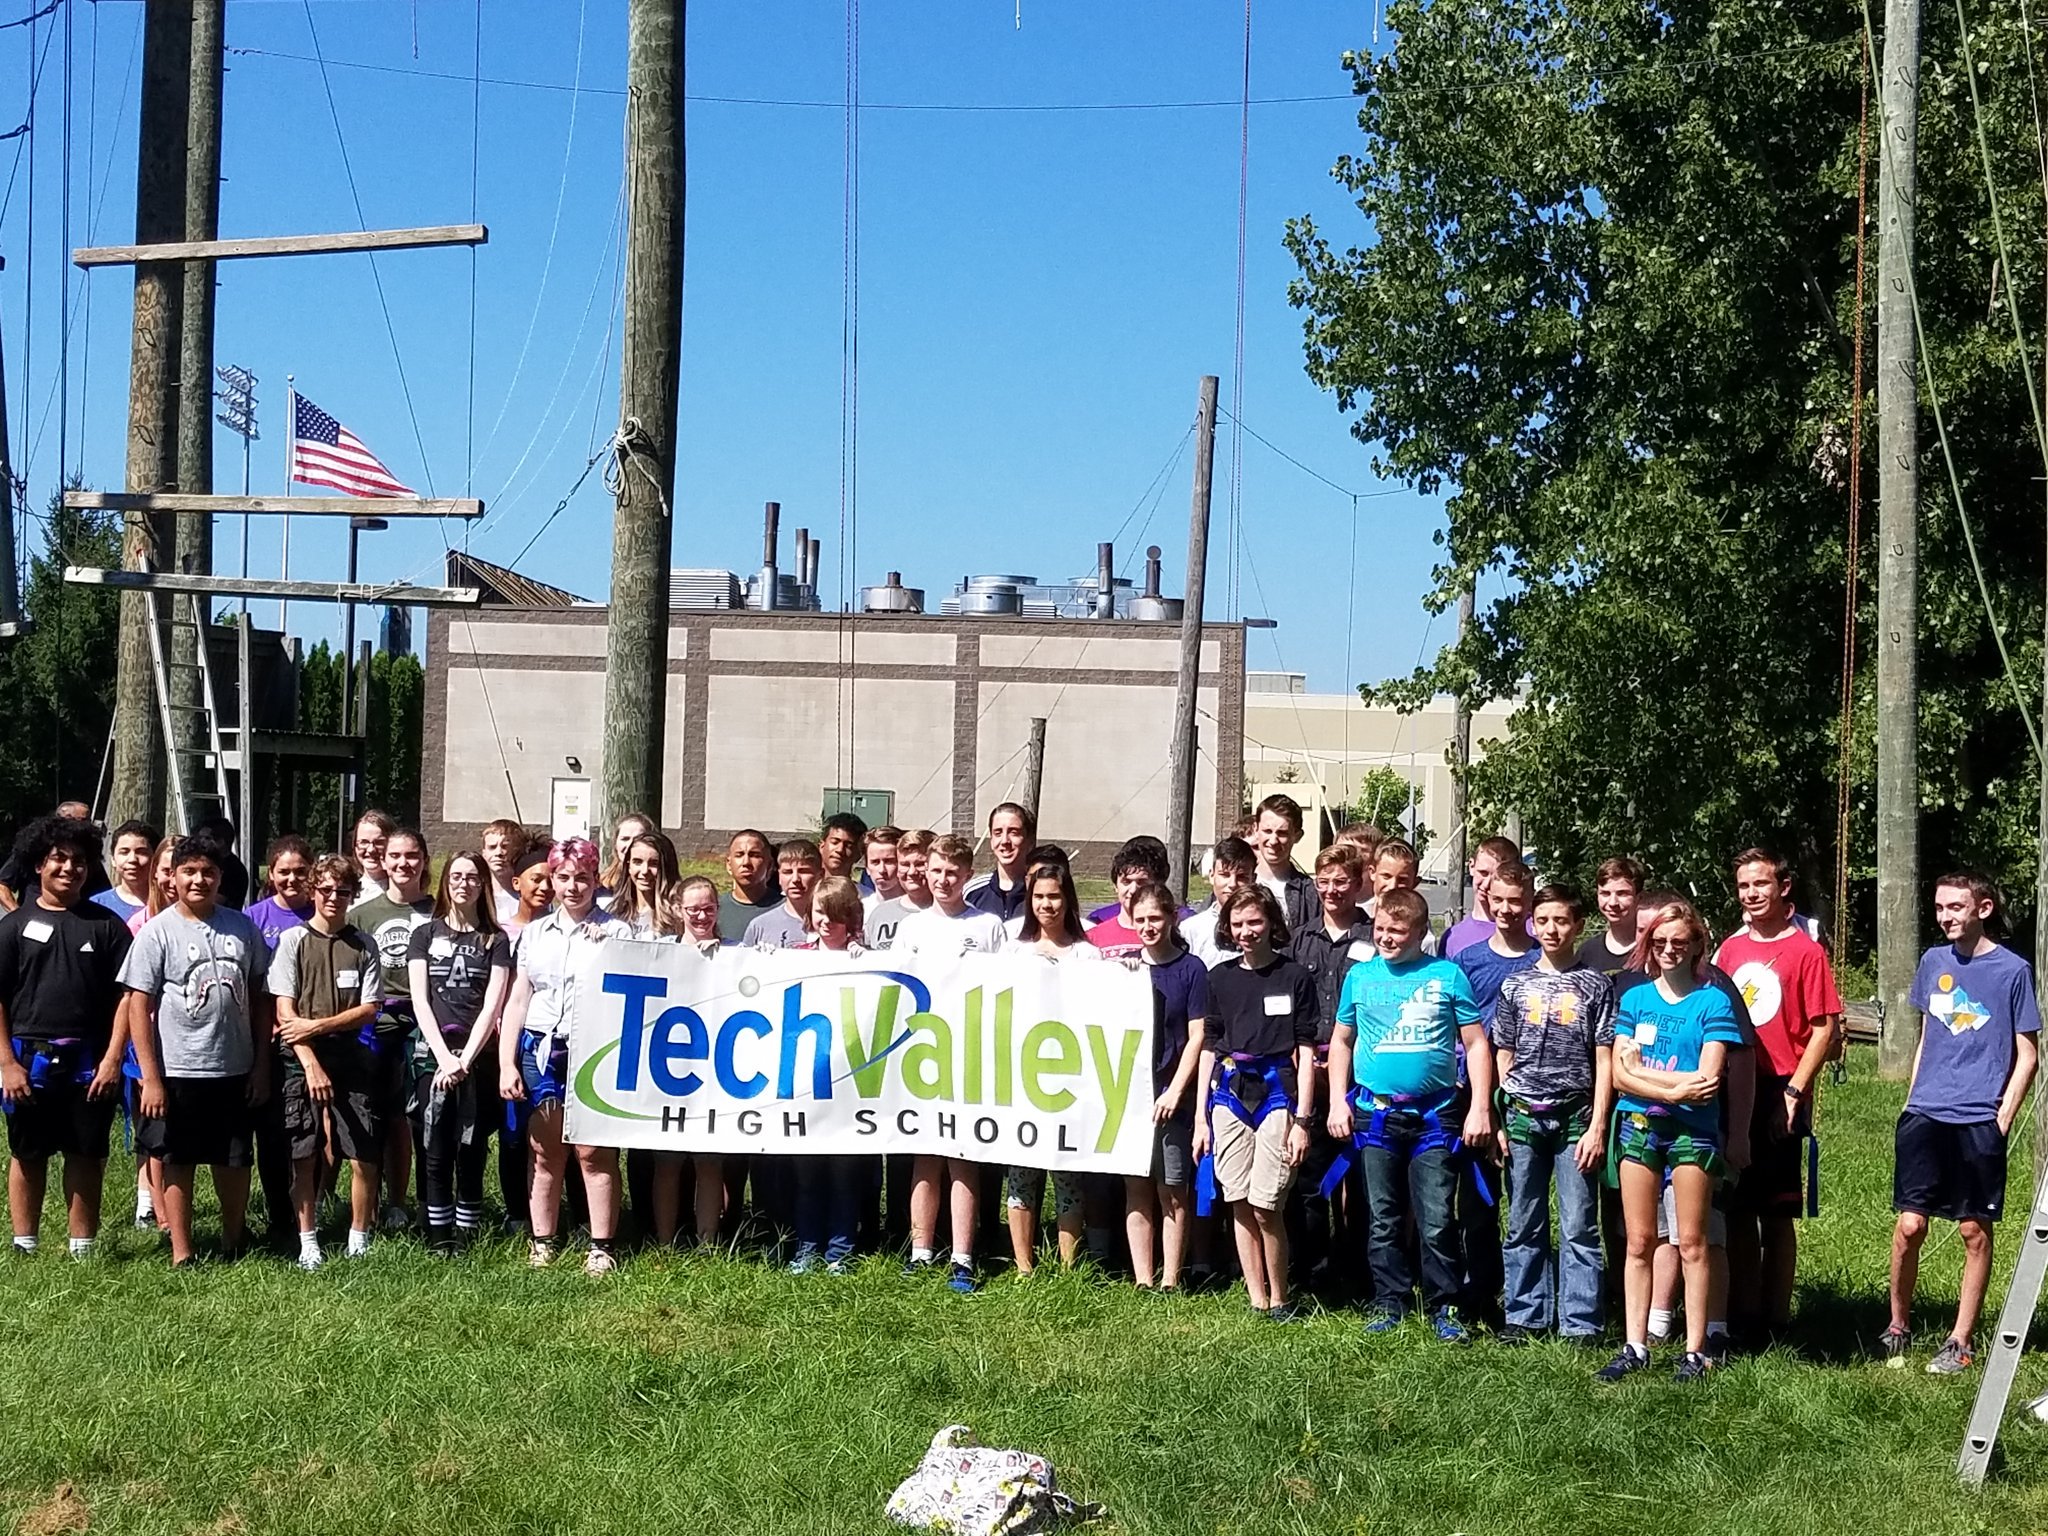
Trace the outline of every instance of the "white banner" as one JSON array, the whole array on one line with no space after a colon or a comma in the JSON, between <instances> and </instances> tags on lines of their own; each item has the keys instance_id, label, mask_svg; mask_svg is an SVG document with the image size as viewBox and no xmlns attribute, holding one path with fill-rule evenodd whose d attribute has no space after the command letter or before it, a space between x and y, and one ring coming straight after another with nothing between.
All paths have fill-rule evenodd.
<instances>
[{"instance_id":1,"label":"white banner","mask_svg":"<svg viewBox=\"0 0 2048 1536\"><path fill-rule=\"evenodd\" d=\"M708 958L688 946L613 939L592 949L575 975L566 1136L577 1143L724 1153L923 1153L1050 1169L1145 1174L1152 1164L1153 992L1148 977L1118 964L1054 963L1025 952L954 959L728 947Z\"/></svg>"}]
</instances>

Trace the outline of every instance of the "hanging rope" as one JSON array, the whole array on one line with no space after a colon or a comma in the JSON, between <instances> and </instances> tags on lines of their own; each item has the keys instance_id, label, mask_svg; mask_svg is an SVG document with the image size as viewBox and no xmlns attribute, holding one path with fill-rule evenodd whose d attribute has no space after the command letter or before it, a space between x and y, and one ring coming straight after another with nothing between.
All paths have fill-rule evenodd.
<instances>
[{"instance_id":1,"label":"hanging rope","mask_svg":"<svg viewBox=\"0 0 2048 1536\"><path fill-rule=\"evenodd\" d=\"M1240 580L1243 541L1241 519L1242 456L1242 413L1246 300L1249 133L1251 93L1252 0L1245 0L1242 58L1242 86L1240 108L1240 156L1237 222L1235 317L1231 416L1232 428L1232 460L1229 515L1230 551L1227 616L1234 618L1241 613Z\"/></svg>"},{"instance_id":2,"label":"hanging rope","mask_svg":"<svg viewBox=\"0 0 2048 1536\"><path fill-rule=\"evenodd\" d=\"M1847 953L1852 811L1852 759L1858 619L1864 366L1870 51L1867 37L1862 48L1856 248L1855 321L1852 361L1850 443L1839 735L1835 888L1833 934L1835 954Z\"/></svg>"},{"instance_id":3,"label":"hanging rope","mask_svg":"<svg viewBox=\"0 0 2048 1536\"><path fill-rule=\"evenodd\" d=\"M839 615L836 626L839 673L835 694L839 773L842 787L855 788L854 746L857 694L853 676L857 641L851 625L852 582L857 568L858 380L859 354L859 145L860 123L859 2L847 0L845 14L845 105L842 228L842 358L841 381L842 432L838 520Z\"/></svg>"}]
</instances>

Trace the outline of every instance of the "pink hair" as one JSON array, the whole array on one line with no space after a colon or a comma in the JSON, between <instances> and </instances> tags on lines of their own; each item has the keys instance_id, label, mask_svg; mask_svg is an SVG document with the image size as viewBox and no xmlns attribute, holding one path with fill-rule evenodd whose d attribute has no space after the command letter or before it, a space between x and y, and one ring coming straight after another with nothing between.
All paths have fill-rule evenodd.
<instances>
[{"instance_id":1,"label":"pink hair","mask_svg":"<svg viewBox=\"0 0 2048 1536\"><path fill-rule=\"evenodd\" d=\"M599 855L594 843L582 838L570 838L553 843L548 854L547 865L551 875L567 867L578 867L595 879L599 866Z\"/></svg>"}]
</instances>

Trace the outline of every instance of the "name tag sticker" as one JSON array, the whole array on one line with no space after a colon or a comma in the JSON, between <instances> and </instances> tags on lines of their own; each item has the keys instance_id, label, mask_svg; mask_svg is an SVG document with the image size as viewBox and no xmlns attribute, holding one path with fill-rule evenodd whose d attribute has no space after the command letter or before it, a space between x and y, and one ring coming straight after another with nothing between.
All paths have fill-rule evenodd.
<instances>
[{"instance_id":1,"label":"name tag sticker","mask_svg":"<svg viewBox=\"0 0 2048 1536\"><path fill-rule=\"evenodd\" d=\"M436 959L446 959L452 957L455 947L452 938L443 936L430 939L430 957Z\"/></svg>"},{"instance_id":2,"label":"name tag sticker","mask_svg":"<svg viewBox=\"0 0 2048 1536\"><path fill-rule=\"evenodd\" d=\"M358 987L360 983L360 972L356 970L341 970L336 973L336 985L338 990L352 990Z\"/></svg>"},{"instance_id":3,"label":"name tag sticker","mask_svg":"<svg viewBox=\"0 0 2048 1536\"><path fill-rule=\"evenodd\" d=\"M26 921L21 930L24 938L39 943L46 943L53 937L54 931L52 924L40 919Z\"/></svg>"},{"instance_id":4,"label":"name tag sticker","mask_svg":"<svg viewBox=\"0 0 2048 1536\"><path fill-rule=\"evenodd\" d=\"M1347 956L1352 962L1363 963L1372 959L1377 952L1375 945L1362 941L1353 941L1347 951Z\"/></svg>"},{"instance_id":5,"label":"name tag sticker","mask_svg":"<svg viewBox=\"0 0 2048 1536\"><path fill-rule=\"evenodd\" d=\"M1290 1017L1292 1013L1292 997L1284 994L1266 995L1263 1000L1263 1010L1265 1015L1271 1017Z\"/></svg>"},{"instance_id":6,"label":"name tag sticker","mask_svg":"<svg viewBox=\"0 0 2048 1536\"><path fill-rule=\"evenodd\" d=\"M1644 1022L1637 1025L1635 1033L1635 1039L1639 1047L1646 1047L1654 1044L1657 1036L1657 1027L1654 1022Z\"/></svg>"}]
</instances>

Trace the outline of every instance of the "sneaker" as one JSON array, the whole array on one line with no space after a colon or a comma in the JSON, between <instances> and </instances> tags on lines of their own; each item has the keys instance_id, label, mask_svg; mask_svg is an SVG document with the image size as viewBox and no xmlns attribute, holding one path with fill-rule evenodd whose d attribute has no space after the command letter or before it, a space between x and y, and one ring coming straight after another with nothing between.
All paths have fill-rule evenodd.
<instances>
[{"instance_id":1,"label":"sneaker","mask_svg":"<svg viewBox=\"0 0 2048 1536\"><path fill-rule=\"evenodd\" d=\"M1645 1369L1651 1364L1647 1352L1638 1353L1633 1346L1624 1345L1607 1365L1596 1373L1596 1381L1609 1384L1618 1383L1630 1375Z\"/></svg>"},{"instance_id":2,"label":"sneaker","mask_svg":"<svg viewBox=\"0 0 2048 1536\"><path fill-rule=\"evenodd\" d=\"M153 1211L138 1210L134 1216L133 1221L134 1228L138 1230L158 1230L158 1221Z\"/></svg>"},{"instance_id":3,"label":"sneaker","mask_svg":"<svg viewBox=\"0 0 2048 1536\"><path fill-rule=\"evenodd\" d=\"M531 1269L544 1269L554 1261L556 1250L552 1241L537 1239L530 1240L528 1264Z\"/></svg>"},{"instance_id":4,"label":"sneaker","mask_svg":"<svg viewBox=\"0 0 2048 1536\"><path fill-rule=\"evenodd\" d=\"M1896 1325L1887 1326L1880 1340L1880 1345L1886 1366L1891 1369L1904 1369L1911 1343L1911 1332Z\"/></svg>"},{"instance_id":5,"label":"sneaker","mask_svg":"<svg viewBox=\"0 0 2048 1536\"><path fill-rule=\"evenodd\" d=\"M817 1271L821 1266L821 1260L818 1253L814 1249L806 1251L799 1251L787 1267L789 1273L793 1275L805 1275Z\"/></svg>"},{"instance_id":6,"label":"sneaker","mask_svg":"<svg viewBox=\"0 0 2048 1536\"><path fill-rule=\"evenodd\" d=\"M616 1267L616 1260L608 1248L593 1247L588 1250L584 1264L585 1274L591 1276L599 1276L611 1273Z\"/></svg>"},{"instance_id":7,"label":"sneaker","mask_svg":"<svg viewBox=\"0 0 2048 1536\"><path fill-rule=\"evenodd\" d=\"M1403 1320L1401 1315L1382 1309L1376 1309L1367 1315L1363 1330L1367 1336L1378 1336L1392 1333L1399 1328Z\"/></svg>"},{"instance_id":8,"label":"sneaker","mask_svg":"<svg viewBox=\"0 0 2048 1536\"><path fill-rule=\"evenodd\" d=\"M902 1271L903 1277L913 1279L930 1275L938 1269L938 1261L934 1258L918 1258L914 1257L905 1262Z\"/></svg>"},{"instance_id":9,"label":"sneaker","mask_svg":"<svg viewBox=\"0 0 2048 1536\"><path fill-rule=\"evenodd\" d=\"M1469 1331L1459 1318L1454 1308L1446 1306L1438 1309L1432 1316L1432 1326L1439 1341L1449 1344L1462 1344L1470 1341Z\"/></svg>"},{"instance_id":10,"label":"sneaker","mask_svg":"<svg viewBox=\"0 0 2048 1536\"><path fill-rule=\"evenodd\" d=\"M1689 1351L1684 1354L1674 1374L1674 1379L1680 1383L1705 1381L1713 1367L1707 1354Z\"/></svg>"},{"instance_id":11,"label":"sneaker","mask_svg":"<svg viewBox=\"0 0 2048 1536\"><path fill-rule=\"evenodd\" d=\"M403 1205L393 1203L385 1206L381 1215L380 1224L384 1230L393 1232L404 1231L410 1225L410 1214Z\"/></svg>"},{"instance_id":12,"label":"sneaker","mask_svg":"<svg viewBox=\"0 0 2048 1536\"><path fill-rule=\"evenodd\" d=\"M955 1293L964 1295L975 1293L981 1286L971 1266L957 1263L952 1266L947 1284L949 1289Z\"/></svg>"},{"instance_id":13,"label":"sneaker","mask_svg":"<svg viewBox=\"0 0 2048 1536\"><path fill-rule=\"evenodd\" d=\"M295 1261L296 1265L300 1270L310 1273L320 1270L325 1262L325 1256L318 1249L310 1252L304 1252L298 1255Z\"/></svg>"},{"instance_id":14,"label":"sneaker","mask_svg":"<svg viewBox=\"0 0 2048 1536\"><path fill-rule=\"evenodd\" d=\"M1498 1342L1508 1346L1522 1346L1533 1342L1538 1336L1536 1331L1515 1323L1508 1323L1501 1328L1496 1335Z\"/></svg>"},{"instance_id":15,"label":"sneaker","mask_svg":"<svg viewBox=\"0 0 2048 1536\"><path fill-rule=\"evenodd\" d=\"M852 1273L852 1260L835 1259L825 1262L824 1271L828 1276L843 1277Z\"/></svg>"},{"instance_id":16,"label":"sneaker","mask_svg":"<svg viewBox=\"0 0 2048 1536\"><path fill-rule=\"evenodd\" d=\"M1304 1314L1297 1303L1291 1301L1270 1307L1264 1315L1271 1321L1284 1324L1292 1323L1303 1320Z\"/></svg>"},{"instance_id":17,"label":"sneaker","mask_svg":"<svg viewBox=\"0 0 2048 1536\"><path fill-rule=\"evenodd\" d=\"M1711 1332L1706 1335L1702 1352L1709 1365L1718 1368L1728 1364L1732 1349L1732 1341L1730 1335L1724 1332L1718 1333Z\"/></svg>"},{"instance_id":18,"label":"sneaker","mask_svg":"<svg viewBox=\"0 0 2048 1536\"><path fill-rule=\"evenodd\" d=\"M1951 1375L1964 1373L1974 1365L1974 1351L1971 1344L1949 1337L1942 1345L1926 1368L1927 1373L1937 1375Z\"/></svg>"}]
</instances>

